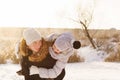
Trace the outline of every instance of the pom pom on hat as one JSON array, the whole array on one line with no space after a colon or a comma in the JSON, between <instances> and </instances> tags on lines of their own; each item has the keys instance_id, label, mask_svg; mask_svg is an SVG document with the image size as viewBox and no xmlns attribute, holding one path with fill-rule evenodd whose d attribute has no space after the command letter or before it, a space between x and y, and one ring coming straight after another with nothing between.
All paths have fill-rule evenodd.
<instances>
[{"instance_id":1,"label":"pom pom on hat","mask_svg":"<svg viewBox=\"0 0 120 80\"><path fill-rule=\"evenodd\" d=\"M40 40L42 39L40 33L34 29L32 28L30 28L23 31L23 37L26 41L26 44L29 45L35 41Z\"/></svg>"},{"instance_id":2,"label":"pom pom on hat","mask_svg":"<svg viewBox=\"0 0 120 80\"><path fill-rule=\"evenodd\" d=\"M73 47L74 49L78 49L82 46L81 45L80 41L74 41L73 43Z\"/></svg>"}]
</instances>

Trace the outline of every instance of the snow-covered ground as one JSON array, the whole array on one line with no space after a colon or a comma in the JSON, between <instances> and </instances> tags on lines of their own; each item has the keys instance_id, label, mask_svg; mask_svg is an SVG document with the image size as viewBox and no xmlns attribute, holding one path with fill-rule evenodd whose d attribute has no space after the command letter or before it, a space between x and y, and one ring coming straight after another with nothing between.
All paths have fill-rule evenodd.
<instances>
[{"instance_id":1,"label":"snow-covered ground","mask_svg":"<svg viewBox=\"0 0 120 80\"><path fill-rule=\"evenodd\" d=\"M120 80L120 74L119 76L120 72L120 63L113 63L99 62L90 62L88 63L78 63L68 64L66 68L67 73L66 71L66 73L65 80Z\"/></svg>"},{"instance_id":2,"label":"snow-covered ground","mask_svg":"<svg viewBox=\"0 0 120 80\"><path fill-rule=\"evenodd\" d=\"M24 80L23 77L24 76L19 76L16 74L16 70L17 72L20 68L20 66L19 65L11 64L1 64L0 67L0 80Z\"/></svg>"},{"instance_id":3,"label":"snow-covered ground","mask_svg":"<svg viewBox=\"0 0 120 80\"><path fill-rule=\"evenodd\" d=\"M86 62L82 63L69 63L66 67L66 75L64 79L65 80L120 80L120 63L114 63L98 62ZM1 65L0 66L0 80L24 80L22 76L18 76L16 73L16 71L20 69L19 65L11 64L3 64Z\"/></svg>"},{"instance_id":4,"label":"snow-covered ground","mask_svg":"<svg viewBox=\"0 0 120 80\"><path fill-rule=\"evenodd\" d=\"M79 49L78 52L79 55L85 59L85 62L72 63L68 63L66 67L66 75L64 79L65 80L120 80L120 75L119 77L120 71L120 63L111 63L105 62L103 61L106 56L107 56L105 52L101 51L98 51L93 49L88 46L89 47L84 47ZM6 63L8 64L0 64L0 80L24 80L23 76L18 76L16 73L16 71L20 70L20 66L17 64L11 64L11 62Z\"/></svg>"}]
</instances>

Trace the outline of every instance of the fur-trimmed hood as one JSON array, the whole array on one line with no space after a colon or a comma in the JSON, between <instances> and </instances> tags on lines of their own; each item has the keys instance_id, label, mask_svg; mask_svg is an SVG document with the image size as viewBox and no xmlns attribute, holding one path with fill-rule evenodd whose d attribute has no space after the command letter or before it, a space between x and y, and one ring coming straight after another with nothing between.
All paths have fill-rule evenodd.
<instances>
[{"instance_id":1,"label":"fur-trimmed hood","mask_svg":"<svg viewBox=\"0 0 120 80\"><path fill-rule=\"evenodd\" d=\"M38 53L34 54L30 54L30 52L29 54L30 50L26 44L26 42L23 38L20 44L20 45L19 49L20 47L19 51L20 50L19 54L23 56L28 56L29 61L33 62L37 62L41 61L46 58L46 57L49 52L49 47L52 46L53 42L45 41L42 37L42 45Z\"/></svg>"}]
</instances>

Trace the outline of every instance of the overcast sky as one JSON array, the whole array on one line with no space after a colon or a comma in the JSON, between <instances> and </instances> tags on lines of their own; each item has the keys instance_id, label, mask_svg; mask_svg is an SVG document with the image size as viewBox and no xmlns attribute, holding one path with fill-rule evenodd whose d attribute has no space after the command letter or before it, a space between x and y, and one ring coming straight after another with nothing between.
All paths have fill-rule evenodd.
<instances>
[{"instance_id":1,"label":"overcast sky","mask_svg":"<svg viewBox=\"0 0 120 80\"><path fill-rule=\"evenodd\" d=\"M116 28L118 29L120 25L120 8L119 10L120 5L120 1L118 0L96 0L95 4L94 5L93 0L0 0L0 27L62 27L67 28L71 27L74 28L81 27L81 25L76 23L70 19L76 19L78 15L78 14L77 10L79 6L82 9L81 12L83 11L90 5L94 6L94 12L92 21L90 26L88 27L91 28L98 28L105 29Z\"/></svg>"}]
</instances>

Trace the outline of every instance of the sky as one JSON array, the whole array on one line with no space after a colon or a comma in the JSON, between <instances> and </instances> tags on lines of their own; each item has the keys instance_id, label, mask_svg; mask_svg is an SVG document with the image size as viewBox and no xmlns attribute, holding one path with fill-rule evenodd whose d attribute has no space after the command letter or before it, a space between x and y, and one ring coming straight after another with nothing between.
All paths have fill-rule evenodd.
<instances>
[{"instance_id":1,"label":"sky","mask_svg":"<svg viewBox=\"0 0 120 80\"><path fill-rule=\"evenodd\" d=\"M119 27L120 25L120 11L118 8L120 7L119 3L120 1L118 0L96 0L94 3L94 0L0 0L0 27L41 27L54 28L52 27L58 28L62 28L60 27L67 28L81 28L81 25L75 22L76 21L78 21L78 12L79 14L78 8L80 8L80 11L81 13L87 10L93 10L94 8L93 17L90 25L88 28L107 29L113 28L120 29ZM74 19L75 21L73 21Z\"/></svg>"}]
</instances>

